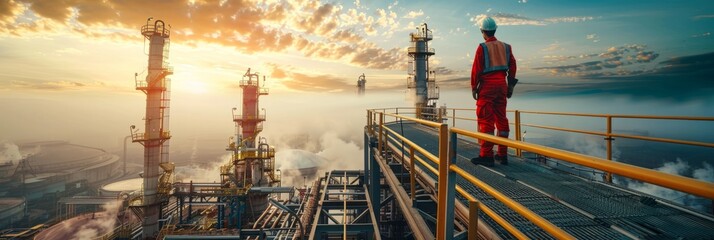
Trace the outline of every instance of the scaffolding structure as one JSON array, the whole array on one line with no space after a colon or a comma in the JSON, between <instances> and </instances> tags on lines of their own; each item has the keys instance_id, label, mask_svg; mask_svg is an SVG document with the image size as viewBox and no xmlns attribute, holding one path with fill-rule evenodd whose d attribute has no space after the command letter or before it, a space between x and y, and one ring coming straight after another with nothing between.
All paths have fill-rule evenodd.
<instances>
[{"instance_id":1,"label":"scaffolding structure","mask_svg":"<svg viewBox=\"0 0 714 240\"><path fill-rule=\"evenodd\" d=\"M314 215L314 219L310 228L309 235L310 239L380 239L380 230L377 224L379 223L378 214L380 202L372 200L377 198L370 198L365 180L365 176L363 171L355 170L335 170L325 173L325 176L319 180L319 186L325 185L315 193L320 200L313 212L309 211L304 212L304 214Z\"/></svg>"},{"instance_id":2,"label":"scaffolding structure","mask_svg":"<svg viewBox=\"0 0 714 240\"><path fill-rule=\"evenodd\" d=\"M429 48L429 41L433 40L432 31L428 28L426 23L422 23L417 29L416 33L410 33L410 41L411 45L408 49L408 54L410 58L408 64L407 88L414 90L414 100L416 111L416 116L421 119L438 120L436 105L439 98L439 89L435 79L436 72L429 69L429 57L435 54L434 48Z\"/></svg>"}]
</instances>

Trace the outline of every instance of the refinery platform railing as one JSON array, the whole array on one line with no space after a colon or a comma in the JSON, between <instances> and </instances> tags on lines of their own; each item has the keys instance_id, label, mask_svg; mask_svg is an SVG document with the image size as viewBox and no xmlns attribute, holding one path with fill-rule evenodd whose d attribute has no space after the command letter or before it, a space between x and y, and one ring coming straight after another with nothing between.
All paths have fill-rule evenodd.
<instances>
[{"instance_id":1,"label":"refinery platform railing","mask_svg":"<svg viewBox=\"0 0 714 240\"><path fill-rule=\"evenodd\" d=\"M714 118L707 117L651 116L629 115L609 115L521 111L512 111L515 115L516 140L504 138L454 127L457 119L475 121L476 119L456 116L456 111L475 110L471 109L448 109L434 112L450 112L454 115L443 114L437 118L442 121L436 122L414 118L406 115L414 113L414 108L367 109L367 133L377 139L377 148L380 154L385 150L390 138L396 142L402 142L409 151L411 169L414 169L415 159L438 177L437 216L436 235L437 239L450 239L454 230L454 204L456 192L469 200L469 234L476 233L477 211L482 211L518 239L529 239L526 235L484 204L479 204L477 199L455 184L457 174L481 189L557 239L575 239L573 236L477 178L455 164L457 153L457 140L462 137L486 141L516 149L519 155L525 151L621 176L714 200L714 184L690 178L604 159L552 148L522 141L519 133L521 128L525 126L603 136L610 138L618 137L708 147L714 147L712 143L620 134L612 132L612 118L665 119L700 121L714 121ZM606 133L521 123L521 113L573 116L601 117L607 120L607 129ZM386 127L387 120L409 121L435 129L438 133L439 144L437 156L429 152L397 132ZM415 155L415 151L439 166L435 170L423 159ZM414 189L414 171L410 171L410 189ZM611 144L608 146L608 157L611 157ZM452 118L452 128L445 122Z\"/></svg>"},{"instance_id":2,"label":"refinery platform railing","mask_svg":"<svg viewBox=\"0 0 714 240\"><path fill-rule=\"evenodd\" d=\"M679 144L691 146L714 148L714 143L708 142L686 140L647 136L619 133L615 132L613 122L616 120L635 119L642 120L672 120L694 122L714 122L714 117L669 116L637 115L611 114L596 114L561 112L531 111L512 110L506 110L509 114L508 118L512 121L508 123L515 128L510 131L514 133L513 139L517 141L525 141L523 129L526 127L570 133L575 133L596 136L601 136L606 143L605 145L606 159L613 160L613 147L612 142L617 138L640 140L644 141L675 144ZM598 119L602 120L605 126L604 131L597 131L569 128L558 126L553 126L525 123L524 117L528 115L544 115L560 117L574 117L581 118ZM433 115L434 119L439 119L438 122L450 123L451 128L467 124L475 127L477 120L475 116L475 109L469 108L438 108L434 111L429 111L437 114L427 113L422 113L422 115ZM406 107L402 108L380 109L373 109L373 111L386 113L388 112L408 116L413 116L416 109L412 107ZM605 172L605 181L612 182L611 172ZM516 155L522 157L522 149L518 149L514 148ZM475 117L469 117L463 115L468 114ZM442 115L438 115L440 111Z\"/></svg>"}]
</instances>

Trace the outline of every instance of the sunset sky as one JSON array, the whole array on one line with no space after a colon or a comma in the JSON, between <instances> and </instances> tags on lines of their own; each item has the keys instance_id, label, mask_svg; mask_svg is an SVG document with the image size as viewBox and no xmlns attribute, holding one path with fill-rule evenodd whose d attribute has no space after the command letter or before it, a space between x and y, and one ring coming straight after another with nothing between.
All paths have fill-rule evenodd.
<instances>
[{"instance_id":1,"label":"sunset sky","mask_svg":"<svg viewBox=\"0 0 714 240\"><path fill-rule=\"evenodd\" d=\"M77 127L96 126L84 132L100 131L99 123L83 124L87 119L75 115L101 116L102 126L117 127L110 132L124 134L128 125L141 123L144 94L135 90L133 75L146 70L148 47L139 31L149 17L163 20L172 27L169 63L174 67L172 108L177 108L177 116L196 117L200 114L181 112L181 107L191 107L229 118L230 107L239 104L238 81L248 68L266 75L272 98L276 99L328 92L354 94L357 76L366 74L368 91L404 92L409 35L420 23L428 23L435 37L430 46L437 51L431 62L443 90L468 92L468 77L476 46L482 40L476 22L486 16L492 16L499 25L496 37L511 44L518 62L519 92L600 92L686 101L712 95L714 65L714 1L555 1L533 0L481 1L288 1L259 0L229 1L57 0L0 0L0 110L7 117L0 128L0 141L28 135L42 135L43 128L59 132L49 137L60 138ZM56 126L36 127L57 116L67 116L56 120ZM280 116L281 110L274 107L268 113ZM230 119L214 119L222 122L230 128ZM363 107L358 107L355 116L362 117ZM98 114L91 109L113 109ZM403 104L403 95L391 103ZM228 137L230 131L215 130Z\"/></svg>"},{"instance_id":2,"label":"sunset sky","mask_svg":"<svg viewBox=\"0 0 714 240\"><path fill-rule=\"evenodd\" d=\"M438 54L431 60L445 86L463 86L469 70L476 44L482 40L475 23L486 15L494 17L500 26L496 36L513 45L518 62L520 77L533 83L560 82L564 84L598 82L604 77L630 77L649 74L662 74L679 58L714 52L714 4L710 1L542 1L538 0L488 1L270 1L122 1L70 0L64 1L0 0L0 90L7 91L37 92L46 91L106 91L110 92L133 91L132 74L145 68L144 42L139 30L149 16L163 20L172 26L170 62L175 68L174 91L205 93L229 90L248 67L269 76L271 88L276 91L353 91L357 76L365 72L370 89L402 89L405 83L408 36L420 23L426 22L433 29L435 38L431 43Z\"/></svg>"}]
</instances>

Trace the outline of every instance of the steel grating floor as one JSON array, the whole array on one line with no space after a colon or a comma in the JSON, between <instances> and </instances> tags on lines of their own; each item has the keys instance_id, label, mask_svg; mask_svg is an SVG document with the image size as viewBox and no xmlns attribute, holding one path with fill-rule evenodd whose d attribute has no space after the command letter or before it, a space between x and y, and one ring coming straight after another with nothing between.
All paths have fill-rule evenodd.
<instances>
[{"instance_id":1,"label":"steel grating floor","mask_svg":"<svg viewBox=\"0 0 714 240\"><path fill-rule=\"evenodd\" d=\"M457 148L457 165L488 184L579 239L631 239L614 228L618 228L638 238L651 239L714 239L714 222L664 204L642 204L642 196L578 177L571 174L509 155L509 165L504 166L497 163L494 168L472 165L468 160L476 156L479 147L472 142L460 139ZM518 228L525 234L534 239L553 239L550 235L478 188L474 186L458 175L457 183ZM438 139L435 131L429 128L405 122L401 127L395 122L387 126L436 155L438 149ZM482 218L490 224L503 238L514 238L485 214L480 213ZM466 199L457 194L459 200L468 205ZM434 175L427 171L430 175L436 179Z\"/></svg>"}]
</instances>

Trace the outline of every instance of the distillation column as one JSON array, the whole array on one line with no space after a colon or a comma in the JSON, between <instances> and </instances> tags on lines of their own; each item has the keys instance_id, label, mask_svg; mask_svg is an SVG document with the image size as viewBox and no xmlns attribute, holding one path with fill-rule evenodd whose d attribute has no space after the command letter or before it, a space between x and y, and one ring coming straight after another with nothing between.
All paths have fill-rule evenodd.
<instances>
[{"instance_id":1,"label":"distillation column","mask_svg":"<svg viewBox=\"0 0 714 240\"><path fill-rule=\"evenodd\" d=\"M268 89L260 86L260 77L257 73L253 73L248 69L239 84L242 89L242 108L237 115L237 109L233 109L233 114L237 132L236 141L230 149L234 152L233 166L235 177L240 183L238 187L244 188L259 187L267 187L279 181L279 176L275 175L274 162L274 155L275 151L273 147L267 144L264 138L259 138L258 135L263 129L263 123L266 119L265 109L260 109L259 100L261 95L268 95ZM267 194L251 193L248 200L249 209L247 217L252 217L261 212L267 207L268 203Z\"/></svg>"},{"instance_id":2,"label":"distillation column","mask_svg":"<svg viewBox=\"0 0 714 240\"><path fill-rule=\"evenodd\" d=\"M410 39L411 45L408 49L408 54L410 58L408 66L408 72L407 87L414 90L414 100L417 118L428 119L435 119L436 107L436 102L439 97L439 89L435 81L435 72L429 70L429 57L435 54L434 49L429 47L429 41L433 40L432 31L428 28L426 23L422 23L417 29L416 33L410 33Z\"/></svg>"},{"instance_id":3,"label":"distillation column","mask_svg":"<svg viewBox=\"0 0 714 240\"><path fill-rule=\"evenodd\" d=\"M132 201L130 206L138 210L134 210L143 220L142 226L143 230L142 238L152 238L159 232L160 205L163 198L158 193L159 178L161 174L159 170L159 164L168 162L168 143L170 138L168 117L170 88L170 80L166 77L173 73L167 62L168 58L170 28L166 28L165 23L160 20L150 23L151 18L149 18L146 25L142 27L141 33L149 42L149 54L147 74L145 80L136 79L136 89L144 92L146 96L145 133L138 133L132 125L132 141L141 143L144 147L143 191L138 201Z\"/></svg>"},{"instance_id":4,"label":"distillation column","mask_svg":"<svg viewBox=\"0 0 714 240\"><path fill-rule=\"evenodd\" d=\"M234 119L241 131L238 139L244 143L247 148L256 148L257 135L262 131L262 122L265 121L265 114L259 114L259 96L264 95L268 95L268 89L259 87L260 78L258 73L251 73L249 68L239 85L242 89L243 96L242 101L242 115Z\"/></svg>"},{"instance_id":5,"label":"distillation column","mask_svg":"<svg viewBox=\"0 0 714 240\"><path fill-rule=\"evenodd\" d=\"M358 95L360 96L364 95L366 86L366 79L364 73L363 74L359 76L357 81Z\"/></svg>"}]
</instances>

